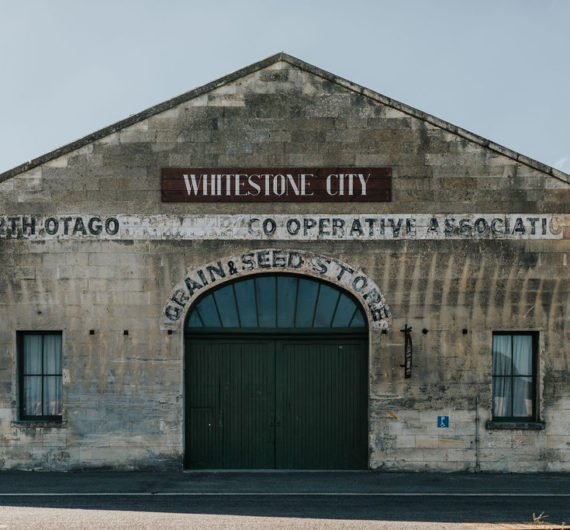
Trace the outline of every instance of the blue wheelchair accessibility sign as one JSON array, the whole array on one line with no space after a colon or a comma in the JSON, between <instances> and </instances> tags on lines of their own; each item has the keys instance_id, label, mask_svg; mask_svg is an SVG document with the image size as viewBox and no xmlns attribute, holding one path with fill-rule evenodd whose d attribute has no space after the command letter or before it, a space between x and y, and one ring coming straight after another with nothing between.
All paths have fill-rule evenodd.
<instances>
[{"instance_id":1,"label":"blue wheelchair accessibility sign","mask_svg":"<svg viewBox=\"0 0 570 530\"><path fill-rule=\"evenodd\" d=\"M438 416L438 423L437 421L438 428L449 428L449 416Z\"/></svg>"}]
</instances>

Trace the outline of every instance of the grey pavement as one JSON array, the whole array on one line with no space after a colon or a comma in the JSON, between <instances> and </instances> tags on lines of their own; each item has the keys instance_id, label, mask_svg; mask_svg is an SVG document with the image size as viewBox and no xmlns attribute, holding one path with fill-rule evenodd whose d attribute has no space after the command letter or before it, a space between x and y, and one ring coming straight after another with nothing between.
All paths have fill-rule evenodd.
<instances>
[{"instance_id":1,"label":"grey pavement","mask_svg":"<svg viewBox=\"0 0 570 530\"><path fill-rule=\"evenodd\" d=\"M536 519L552 523L570 522L570 474L442 474L367 472L240 472L82 472L74 473L0 472L0 528L265 528L269 527L344 528L537 528Z\"/></svg>"},{"instance_id":2,"label":"grey pavement","mask_svg":"<svg viewBox=\"0 0 570 530\"><path fill-rule=\"evenodd\" d=\"M129 472L27 472L5 471L0 473L0 494L11 493L171 493L176 492L192 494L278 493L353 494L420 494L424 495L465 493L470 494L562 494L570 496L570 474L510 474L488 473L401 473L364 471L253 471Z\"/></svg>"}]
</instances>

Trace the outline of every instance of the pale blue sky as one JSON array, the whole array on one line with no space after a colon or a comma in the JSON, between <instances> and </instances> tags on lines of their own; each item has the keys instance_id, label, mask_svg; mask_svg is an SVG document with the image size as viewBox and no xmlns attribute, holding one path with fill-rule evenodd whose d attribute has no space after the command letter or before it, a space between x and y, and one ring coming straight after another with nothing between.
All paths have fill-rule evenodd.
<instances>
[{"instance_id":1,"label":"pale blue sky","mask_svg":"<svg viewBox=\"0 0 570 530\"><path fill-rule=\"evenodd\" d=\"M273 54L282 51L383 94L469 130L570 174L570 0L287 0L210 1L176 0L0 0L0 173L112 123Z\"/></svg>"}]
</instances>

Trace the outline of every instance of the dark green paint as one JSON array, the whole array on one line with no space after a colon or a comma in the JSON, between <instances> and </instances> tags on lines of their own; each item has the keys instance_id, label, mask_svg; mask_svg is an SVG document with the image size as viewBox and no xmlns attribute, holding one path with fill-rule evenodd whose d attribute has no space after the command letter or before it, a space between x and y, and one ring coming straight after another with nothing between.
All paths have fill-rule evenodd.
<instances>
[{"instance_id":1,"label":"dark green paint","mask_svg":"<svg viewBox=\"0 0 570 530\"><path fill-rule=\"evenodd\" d=\"M186 468L311 469L367 469L367 396L368 392L367 341L365 337L353 335L331 339L315 336L279 338L270 337L248 338L244 337L210 338L186 337Z\"/></svg>"}]
</instances>

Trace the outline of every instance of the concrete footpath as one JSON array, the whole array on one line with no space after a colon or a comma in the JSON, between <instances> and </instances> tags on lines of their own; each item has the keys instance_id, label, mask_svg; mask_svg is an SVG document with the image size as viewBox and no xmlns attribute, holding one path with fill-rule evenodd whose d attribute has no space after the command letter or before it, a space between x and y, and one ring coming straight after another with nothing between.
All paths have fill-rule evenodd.
<instances>
[{"instance_id":1,"label":"concrete footpath","mask_svg":"<svg viewBox=\"0 0 570 530\"><path fill-rule=\"evenodd\" d=\"M570 523L570 474L439 474L364 472L94 472L69 473L0 472L0 528L268 528L527 528L562 528L561 523Z\"/></svg>"},{"instance_id":2,"label":"concrete footpath","mask_svg":"<svg viewBox=\"0 0 570 530\"><path fill-rule=\"evenodd\" d=\"M444 494L518 494L529 495L566 494L570 497L570 474L556 474L432 473L396 473L361 471L282 471L158 472L81 472L69 473L0 471L0 493L76 493L160 493L219 494L245 493L256 494L332 494L419 494L423 495Z\"/></svg>"}]
</instances>

